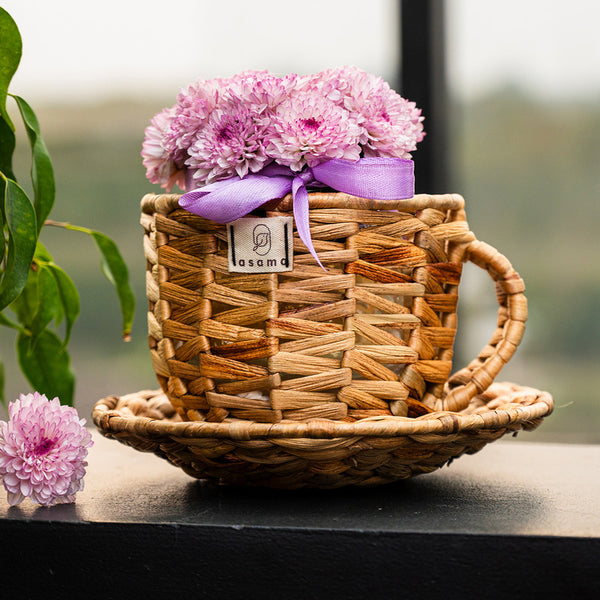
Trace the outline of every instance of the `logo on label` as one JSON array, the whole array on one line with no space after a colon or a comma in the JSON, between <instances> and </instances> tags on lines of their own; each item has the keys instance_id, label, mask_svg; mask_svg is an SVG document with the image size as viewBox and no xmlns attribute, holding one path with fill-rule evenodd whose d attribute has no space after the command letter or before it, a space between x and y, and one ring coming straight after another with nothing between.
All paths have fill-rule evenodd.
<instances>
[{"instance_id":1,"label":"logo on label","mask_svg":"<svg viewBox=\"0 0 600 600\"><path fill-rule=\"evenodd\" d=\"M253 251L260 256L265 256L271 251L271 231L267 225L262 223L255 226L253 230Z\"/></svg>"},{"instance_id":2,"label":"logo on label","mask_svg":"<svg viewBox=\"0 0 600 600\"><path fill-rule=\"evenodd\" d=\"M293 270L293 217L278 216L265 218L251 217L242 218L227 224L228 244L228 268L229 272L246 273L272 273L289 271Z\"/></svg>"}]
</instances>

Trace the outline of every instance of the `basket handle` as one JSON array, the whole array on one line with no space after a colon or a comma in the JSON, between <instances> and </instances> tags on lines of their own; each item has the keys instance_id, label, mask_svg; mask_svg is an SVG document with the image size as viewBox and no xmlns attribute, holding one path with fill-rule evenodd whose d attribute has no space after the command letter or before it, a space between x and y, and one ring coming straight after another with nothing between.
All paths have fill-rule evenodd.
<instances>
[{"instance_id":1,"label":"basket handle","mask_svg":"<svg viewBox=\"0 0 600 600\"><path fill-rule=\"evenodd\" d=\"M497 300L499 305L497 327L489 342L469 365L453 374L448 381L448 391L445 397L438 402L437 410L460 411L467 407L473 397L485 391L492 383L502 368L513 355L523 336L527 314L527 301L524 295L525 285L518 273L514 270L509 260L493 247L479 240L473 240L466 249L465 258L486 271L495 282Z\"/></svg>"}]
</instances>

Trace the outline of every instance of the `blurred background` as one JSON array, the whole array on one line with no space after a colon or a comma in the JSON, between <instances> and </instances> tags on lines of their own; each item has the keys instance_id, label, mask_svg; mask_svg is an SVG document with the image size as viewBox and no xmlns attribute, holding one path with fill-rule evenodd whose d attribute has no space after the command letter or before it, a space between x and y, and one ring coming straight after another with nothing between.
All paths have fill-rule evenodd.
<instances>
[{"instance_id":1,"label":"blurred background","mask_svg":"<svg viewBox=\"0 0 600 600\"><path fill-rule=\"evenodd\" d=\"M70 347L73 368L77 376L76 407L88 421L95 400L157 386L147 351L142 233L138 223L140 198L158 188L146 182L139 152L146 126L157 111L174 103L179 89L198 79L231 75L243 69L268 69L277 73L307 73L346 64L381 75L402 93L399 71L401 30L399 1L305 0L299 5L268 0L222 0L218 3L198 0L83 3L76 0L1 0L0 5L15 18L23 39L23 59L10 90L24 97L37 112L56 169L57 200L51 217L104 231L118 243L128 265L138 305L131 343L121 341L119 312L114 291L101 274L95 246L82 234L46 228L42 240L57 262L71 275L81 293L82 309ZM478 237L505 253L527 283L530 317L523 345L498 378L549 390L554 396L557 410L534 434L521 436L522 440L585 443L600 443L600 281L598 231L600 218L600 37L597 33L600 5L593 0L574 0L562 4L533 0L446 0L442 38L447 81L447 189L431 189L432 194L455 190L466 197L469 224ZM456 362L460 366L475 356L494 330L496 307L492 283L475 267L467 269L461 287L461 307ZM0 352L6 367L6 395L9 400L30 389L15 364L13 332L1 329ZM24 182L29 167L25 137L21 136L16 173Z\"/></svg>"}]
</instances>

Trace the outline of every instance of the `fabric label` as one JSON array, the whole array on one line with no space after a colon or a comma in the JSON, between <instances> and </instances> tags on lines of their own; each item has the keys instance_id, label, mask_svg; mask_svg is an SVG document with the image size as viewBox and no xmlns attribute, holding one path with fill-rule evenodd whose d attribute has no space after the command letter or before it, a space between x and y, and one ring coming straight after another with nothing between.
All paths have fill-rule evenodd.
<instances>
[{"instance_id":1,"label":"fabric label","mask_svg":"<svg viewBox=\"0 0 600 600\"><path fill-rule=\"evenodd\" d=\"M229 271L241 273L270 273L290 271L293 269L293 217L281 217L264 218L244 217L227 224Z\"/></svg>"}]
</instances>

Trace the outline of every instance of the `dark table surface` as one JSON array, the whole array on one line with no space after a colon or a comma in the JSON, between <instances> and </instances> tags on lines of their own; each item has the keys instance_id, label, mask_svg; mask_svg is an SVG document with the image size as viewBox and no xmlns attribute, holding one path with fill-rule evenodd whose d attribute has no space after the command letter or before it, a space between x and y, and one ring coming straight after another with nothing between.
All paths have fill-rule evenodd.
<instances>
[{"instance_id":1,"label":"dark table surface","mask_svg":"<svg viewBox=\"0 0 600 600\"><path fill-rule=\"evenodd\" d=\"M540 444L507 439L490 444L477 454L464 456L438 471L386 486L371 488L344 488L336 490L281 490L233 488L216 486L195 480L156 456L135 451L113 440L107 440L94 432L94 445L90 450L84 491L79 493L75 504L44 508L26 500L18 507L11 507L0 498L0 519L88 522L156 523L269 527L459 533L514 534L562 536L600 536L600 446L582 445Z\"/></svg>"},{"instance_id":2,"label":"dark table surface","mask_svg":"<svg viewBox=\"0 0 600 600\"><path fill-rule=\"evenodd\" d=\"M472 597L485 580L487 592L480 597L505 597L507 583L513 597L533 597L543 590L546 598L577 593L579 598L600 596L600 446L544 444L509 438L489 445L476 455L462 457L438 471L379 488L287 491L222 487L195 480L152 454L144 454L95 434L84 490L78 494L76 504L42 509L29 501L11 508L0 498L0 534L5 552L11 547L15 554L32 552L49 567L41 577L32 560L30 579L39 583L28 597L41 597L52 588L59 597L79 581L63 564L71 560L80 576L104 583L104 599L140 592L142 580L147 587L144 597L161 597L176 576L180 593L195 593L197 597L232 597L329 598L363 597L375 579L382 594L397 591L398 577L404 580L405 597ZM13 580L9 561L4 563L4 580L8 590L18 590L24 574ZM130 578L141 566L154 576ZM290 588L290 579L303 584Z\"/></svg>"}]
</instances>

